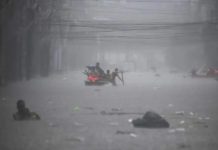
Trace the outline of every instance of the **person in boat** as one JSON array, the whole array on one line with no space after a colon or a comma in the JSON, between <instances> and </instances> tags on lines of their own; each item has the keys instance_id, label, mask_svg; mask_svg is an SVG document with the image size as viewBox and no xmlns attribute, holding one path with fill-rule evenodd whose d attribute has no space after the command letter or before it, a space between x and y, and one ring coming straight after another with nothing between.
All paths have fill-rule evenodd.
<instances>
[{"instance_id":1,"label":"person in boat","mask_svg":"<svg viewBox=\"0 0 218 150\"><path fill-rule=\"evenodd\" d=\"M104 70L100 67L100 63L98 61L95 66L95 71L98 75L102 77L105 76Z\"/></svg>"}]
</instances>

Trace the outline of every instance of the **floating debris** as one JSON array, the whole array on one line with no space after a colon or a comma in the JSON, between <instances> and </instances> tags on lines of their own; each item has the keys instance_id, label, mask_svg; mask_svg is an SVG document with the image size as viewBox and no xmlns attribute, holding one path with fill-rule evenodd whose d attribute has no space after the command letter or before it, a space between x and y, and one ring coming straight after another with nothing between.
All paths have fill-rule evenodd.
<instances>
[{"instance_id":1,"label":"floating debris","mask_svg":"<svg viewBox=\"0 0 218 150\"><path fill-rule=\"evenodd\" d=\"M137 136L134 132L128 131L124 131L118 130L117 129L116 134L120 135L118 134L123 135L130 135L132 137L137 137Z\"/></svg>"},{"instance_id":2,"label":"floating debris","mask_svg":"<svg viewBox=\"0 0 218 150\"><path fill-rule=\"evenodd\" d=\"M185 132L185 128L175 128L177 129L171 129L167 131L170 133L181 132Z\"/></svg>"},{"instance_id":3,"label":"floating debris","mask_svg":"<svg viewBox=\"0 0 218 150\"><path fill-rule=\"evenodd\" d=\"M183 111L177 111L176 114L179 115L184 115L186 113Z\"/></svg>"},{"instance_id":4,"label":"floating debris","mask_svg":"<svg viewBox=\"0 0 218 150\"><path fill-rule=\"evenodd\" d=\"M85 140L85 138L81 137L69 137L64 140L66 140L72 142L84 142Z\"/></svg>"},{"instance_id":5,"label":"floating debris","mask_svg":"<svg viewBox=\"0 0 218 150\"><path fill-rule=\"evenodd\" d=\"M131 132L130 136L136 138L138 136L136 134L132 133Z\"/></svg>"},{"instance_id":6,"label":"floating debris","mask_svg":"<svg viewBox=\"0 0 218 150\"><path fill-rule=\"evenodd\" d=\"M155 75L156 77L160 77L160 74L156 73Z\"/></svg>"},{"instance_id":7,"label":"floating debris","mask_svg":"<svg viewBox=\"0 0 218 150\"><path fill-rule=\"evenodd\" d=\"M210 127L206 124L204 124L203 127L207 128Z\"/></svg>"},{"instance_id":8,"label":"floating debris","mask_svg":"<svg viewBox=\"0 0 218 150\"><path fill-rule=\"evenodd\" d=\"M90 110L94 110L94 108L92 107L84 107L84 109Z\"/></svg>"},{"instance_id":9,"label":"floating debris","mask_svg":"<svg viewBox=\"0 0 218 150\"><path fill-rule=\"evenodd\" d=\"M194 123L201 126L205 128L208 128L209 127L206 122L205 122L201 120L197 121L194 122Z\"/></svg>"},{"instance_id":10,"label":"floating debris","mask_svg":"<svg viewBox=\"0 0 218 150\"><path fill-rule=\"evenodd\" d=\"M157 86L156 86L152 88L154 89L152 90L157 90L161 88Z\"/></svg>"},{"instance_id":11,"label":"floating debris","mask_svg":"<svg viewBox=\"0 0 218 150\"><path fill-rule=\"evenodd\" d=\"M132 123L133 119L131 118L127 120L129 121L127 122Z\"/></svg>"},{"instance_id":12,"label":"floating debris","mask_svg":"<svg viewBox=\"0 0 218 150\"><path fill-rule=\"evenodd\" d=\"M189 115L194 116L194 113L192 112L190 112Z\"/></svg>"},{"instance_id":13,"label":"floating debris","mask_svg":"<svg viewBox=\"0 0 218 150\"><path fill-rule=\"evenodd\" d=\"M51 127L56 127L57 125L51 122L50 121L48 125Z\"/></svg>"},{"instance_id":14,"label":"floating debris","mask_svg":"<svg viewBox=\"0 0 218 150\"><path fill-rule=\"evenodd\" d=\"M48 140L45 140L45 143L48 144L50 143L50 140L46 139Z\"/></svg>"},{"instance_id":15,"label":"floating debris","mask_svg":"<svg viewBox=\"0 0 218 150\"><path fill-rule=\"evenodd\" d=\"M107 115L108 113L105 111L104 111L99 112L103 115Z\"/></svg>"},{"instance_id":16,"label":"floating debris","mask_svg":"<svg viewBox=\"0 0 218 150\"><path fill-rule=\"evenodd\" d=\"M63 81L68 79L69 78L65 77L61 79L63 80Z\"/></svg>"},{"instance_id":17,"label":"floating debris","mask_svg":"<svg viewBox=\"0 0 218 150\"><path fill-rule=\"evenodd\" d=\"M170 133L175 133L176 130L175 129L171 129L167 131Z\"/></svg>"},{"instance_id":18,"label":"floating debris","mask_svg":"<svg viewBox=\"0 0 218 150\"><path fill-rule=\"evenodd\" d=\"M198 117L199 120L203 120L203 118L202 117Z\"/></svg>"},{"instance_id":19,"label":"floating debris","mask_svg":"<svg viewBox=\"0 0 218 150\"><path fill-rule=\"evenodd\" d=\"M73 108L74 111L79 111L80 109L80 107L76 106L74 107Z\"/></svg>"},{"instance_id":20,"label":"floating debris","mask_svg":"<svg viewBox=\"0 0 218 150\"><path fill-rule=\"evenodd\" d=\"M183 120L179 122L181 123L179 124L184 124L186 122Z\"/></svg>"},{"instance_id":21,"label":"floating debris","mask_svg":"<svg viewBox=\"0 0 218 150\"><path fill-rule=\"evenodd\" d=\"M168 107L174 107L174 105L172 104L168 104Z\"/></svg>"},{"instance_id":22,"label":"floating debris","mask_svg":"<svg viewBox=\"0 0 218 150\"><path fill-rule=\"evenodd\" d=\"M191 148L191 146L184 143L180 143L182 144L177 144L178 148L182 149Z\"/></svg>"},{"instance_id":23,"label":"floating debris","mask_svg":"<svg viewBox=\"0 0 218 150\"><path fill-rule=\"evenodd\" d=\"M140 115L144 113L134 112L116 112L118 111L108 112L103 110L103 111L100 112L101 115Z\"/></svg>"},{"instance_id":24,"label":"floating debris","mask_svg":"<svg viewBox=\"0 0 218 150\"><path fill-rule=\"evenodd\" d=\"M187 78L187 75L183 75L183 78Z\"/></svg>"},{"instance_id":25,"label":"floating debris","mask_svg":"<svg viewBox=\"0 0 218 150\"><path fill-rule=\"evenodd\" d=\"M185 128L177 128L174 130L181 132L185 132Z\"/></svg>"},{"instance_id":26,"label":"floating debris","mask_svg":"<svg viewBox=\"0 0 218 150\"><path fill-rule=\"evenodd\" d=\"M118 108L113 108L110 110L115 111L120 111L122 109Z\"/></svg>"},{"instance_id":27,"label":"floating debris","mask_svg":"<svg viewBox=\"0 0 218 150\"><path fill-rule=\"evenodd\" d=\"M53 101L52 100L48 100L48 104L53 104Z\"/></svg>"},{"instance_id":28,"label":"floating debris","mask_svg":"<svg viewBox=\"0 0 218 150\"><path fill-rule=\"evenodd\" d=\"M74 125L79 127L82 126L84 125L78 122L74 122Z\"/></svg>"},{"instance_id":29,"label":"floating debris","mask_svg":"<svg viewBox=\"0 0 218 150\"><path fill-rule=\"evenodd\" d=\"M100 90L101 89L96 89L93 91L99 92Z\"/></svg>"},{"instance_id":30,"label":"floating debris","mask_svg":"<svg viewBox=\"0 0 218 150\"><path fill-rule=\"evenodd\" d=\"M130 134L134 132L128 131L124 131L118 130L117 129L116 134Z\"/></svg>"},{"instance_id":31,"label":"floating debris","mask_svg":"<svg viewBox=\"0 0 218 150\"><path fill-rule=\"evenodd\" d=\"M118 126L120 124L117 122L110 122L112 123L108 123L113 126Z\"/></svg>"},{"instance_id":32,"label":"floating debris","mask_svg":"<svg viewBox=\"0 0 218 150\"><path fill-rule=\"evenodd\" d=\"M123 135L130 135L132 137L136 138L137 136L134 132L128 131L123 131L119 130L115 132L117 133L116 134L120 135L118 134Z\"/></svg>"},{"instance_id":33,"label":"floating debris","mask_svg":"<svg viewBox=\"0 0 218 150\"><path fill-rule=\"evenodd\" d=\"M208 117L203 118L206 120L210 120L212 118Z\"/></svg>"}]
</instances>

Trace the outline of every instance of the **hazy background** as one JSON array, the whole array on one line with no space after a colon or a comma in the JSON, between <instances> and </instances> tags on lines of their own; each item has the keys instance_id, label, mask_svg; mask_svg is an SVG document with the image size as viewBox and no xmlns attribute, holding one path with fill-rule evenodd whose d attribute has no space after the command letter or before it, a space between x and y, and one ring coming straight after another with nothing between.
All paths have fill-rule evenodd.
<instances>
[{"instance_id":1,"label":"hazy background","mask_svg":"<svg viewBox=\"0 0 218 150\"><path fill-rule=\"evenodd\" d=\"M210 66L218 66L217 36L218 32L217 24L218 4L216 0L45 0L2 0L0 3L0 20L1 24L0 33L0 80L2 84L12 81L26 79L30 79L36 76L47 76L52 73L82 69L87 65L95 64L96 60L100 62L104 69L118 67L126 71L145 71L151 68L173 70L190 71L193 67L197 68L205 65Z\"/></svg>"}]
</instances>

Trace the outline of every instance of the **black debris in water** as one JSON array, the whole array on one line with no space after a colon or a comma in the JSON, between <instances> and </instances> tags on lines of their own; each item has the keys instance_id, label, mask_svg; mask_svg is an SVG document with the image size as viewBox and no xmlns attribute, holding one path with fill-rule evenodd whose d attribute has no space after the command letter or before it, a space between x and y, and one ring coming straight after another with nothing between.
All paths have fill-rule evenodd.
<instances>
[{"instance_id":1,"label":"black debris in water","mask_svg":"<svg viewBox=\"0 0 218 150\"><path fill-rule=\"evenodd\" d=\"M147 111L149 112L146 112L144 116L142 118L134 119L132 122L132 123L134 127L147 128L169 128L170 126L170 125L166 119L165 119L155 112L151 111Z\"/></svg>"}]
</instances>

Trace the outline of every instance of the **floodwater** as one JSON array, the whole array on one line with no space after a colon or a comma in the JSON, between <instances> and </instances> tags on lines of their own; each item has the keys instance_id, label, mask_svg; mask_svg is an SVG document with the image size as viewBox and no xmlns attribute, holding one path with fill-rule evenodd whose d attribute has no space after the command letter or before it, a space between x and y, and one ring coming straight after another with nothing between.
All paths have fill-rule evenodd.
<instances>
[{"instance_id":1,"label":"floodwater","mask_svg":"<svg viewBox=\"0 0 218 150\"><path fill-rule=\"evenodd\" d=\"M109 84L104 86L93 86L89 87L84 85L85 76L80 72L70 72L64 74L54 75L49 78L40 78L22 82L18 82L7 86L0 89L0 116L1 120L0 127L0 149L5 150L39 150L37 149L46 150L69 150L87 150L142 150L146 149L151 150L159 149L163 150L176 149L209 150L216 150L218 146L217 138L218 134L216 128L218 124L217 113L218 82L214 79L198 78L191 78L188 74L180 73L173 74L166 72L162 72L157 75L151 72L128 72L124 74L125 85L117 81L118 85L115 87ZM134 128L129 120L141 117L147 110L153 110L165 117L170 122L170 129L156 129ZM19 99L24 99L28 108L32 111L37 112L41 117L41 121L13 121L12 114L16 112L16 101Z\"/></svg>"}]
</instances>

